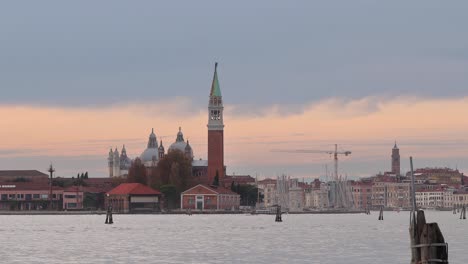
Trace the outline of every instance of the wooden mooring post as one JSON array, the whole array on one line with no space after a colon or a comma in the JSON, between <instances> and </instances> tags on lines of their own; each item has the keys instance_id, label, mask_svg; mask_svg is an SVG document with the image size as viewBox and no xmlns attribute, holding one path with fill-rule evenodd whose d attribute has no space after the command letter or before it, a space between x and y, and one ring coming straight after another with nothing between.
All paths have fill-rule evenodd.
<instances>
[{"instance_id":1,"label":"wooden mooring post","mask_svg":"<svg viewBox=\"0 0 468 264\"><path fill-rule=\"evenodd\" d=\"M378 220L384 220L383 213L383 205L380 209L379 217Z\"/></svg>"},{"instance_id":2,"label":"wooden mooring post","mask_svg":"<svg viewBox=\"0 0 468 264\"><path fill-rule=\"evenodd\" d=\"M441 231L440 230L437 223L426 223L424 211L417 209L415 193L415 189L412 157L410 157L411 177L411 187L412 210L410 214L410 229L409 227L411 250L411 264L429 264L448 263L448 243L446 243Z\"/></svg>"},{"instance_id":3,"label":"wooden mooring post","mask_svg":"<svg viewBox=\"0 0 468 264\"><path fill-rule=\"evenodd\" d=\"M276 222L282 222L282 218L281 214L282 214L281 210L281 206L279 205L278 204L276 211L275 223Z\"/></svg>"},{"instance_id":4,"label":"wooden mooring post","mask_svg":"<svg viewBox=\"0 0 468 264\"><path fill-rule=\"evenodd\" d=\"M466 207L464 204L460 211L460 219L466 220Z\"/></svg>"},{"instance_id":5,"label":"wooden mooring post","mask_svg":"<svg viewBox=\"0 0 468 264\"><path fill-rule=\"evenodd\" d=\"M113 224L112 208L112 206L109 206L106 214L106 219L105 224Z\"/></svg>"},{"instance_id":6,"label":"wooden mooring post","mask_svg":"<svg viewBox=\"0 0 468 264\"><path fill-rule=\"evenodd\" d=\"M411 254L412 252L411 264L425 264L448 263L448 245L445 241L441 231L439 228L437 223L426 223L424 211L420 210L416 212L411 212L410 228Z\"/></svg>"}]
</instances>

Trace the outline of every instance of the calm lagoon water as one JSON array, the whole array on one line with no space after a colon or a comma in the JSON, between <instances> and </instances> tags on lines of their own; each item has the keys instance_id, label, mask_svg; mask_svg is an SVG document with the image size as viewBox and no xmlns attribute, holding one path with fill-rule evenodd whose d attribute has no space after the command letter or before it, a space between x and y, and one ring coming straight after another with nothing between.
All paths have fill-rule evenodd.
<instances>
[{"instance_id":1,"label":"calm lagoon water","mask_svg":"<svg viewBox=\"0 0 468 264\"><path fill-rule=\"evenodd\" d=\"M57 216L18 216L0 215L0 232L1 238L0 249L1 263L209 263L373 263L409 263L410 257L408 228L409 222L409 212L384 212L385 221L377 221L378 214L374 212L370 215L283 215L283 223L275 223L273 215L120 215L114 215L114 225L104 225L105 215ZM437 222L449 244L449 263L460 264L468 263L468 220L461 220L450 212L426 212L428 222Z\"/></svg>"}]
</instances>

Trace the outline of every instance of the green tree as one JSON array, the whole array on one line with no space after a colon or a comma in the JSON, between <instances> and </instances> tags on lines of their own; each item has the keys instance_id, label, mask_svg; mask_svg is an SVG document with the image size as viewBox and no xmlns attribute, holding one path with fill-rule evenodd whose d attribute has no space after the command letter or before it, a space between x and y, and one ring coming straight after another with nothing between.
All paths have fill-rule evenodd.
<instances>
[{"instance_id":1,"label":"green tree","mask_svg":"<svg viewBox=\"0 0 468 264\"><path fill-rule=\"evenodd\" d=\"M167 209L173 209L177 208L179 198L180 194L177 190L176 186L172 185L173 184L170 184L166 185L162 185L160 188L161 193L163 193L165 201L165 205Z\"/></svg>"},{"instance_id":2,"label":"green tree","mask_svg":"<svg viewBox=\"0 0 468 264\"><path fill-rule=\"evenodd\" d=\"M139 158L136 158L132 163L130 169L129 167L129 171L127 179L127 183L140 183L146 185L147 185L146 167L144 165Z\"/></svg>"},{"instance_id":3,"label":"green tree","mask_svg":"<svg viewBox=\"0 0 468 264\"><path fill-rule=\"evenodd\" d=\"M84 179L88 179L88 172L85 172L84 177Z\"/></svg>"},{"instance_id":4,"label":"green tree","mask_svg":"<svg viewBox=\"0 0 468 264\"><path fill-rule=\"evenodd\" d=\"M261 202L263 198L263 195L259 195L258 190L258 188L254 186L250 185L241 185L237 184L235 190L236 188L236 193L240 194L241 202L240 200L241 205L246 206L255 206L257 202L259 196L260 196L260 201L258 202Z\"/></svg>"},{"instance_id":5,"label":"green tree","mask_svg":"<svg viewBox=\"0 0 468 264\"><path fill-rule=\"evenodd\" d=\"M161 186L166 185L173 185L179 193L185 190L189 185L192 174L192 170L191 161L184 153L178 150L172 150L165 156L159 161L155 171L151 172L150 178L151 186L156 189L160 189Z\"/></svg>"}]
</instances>

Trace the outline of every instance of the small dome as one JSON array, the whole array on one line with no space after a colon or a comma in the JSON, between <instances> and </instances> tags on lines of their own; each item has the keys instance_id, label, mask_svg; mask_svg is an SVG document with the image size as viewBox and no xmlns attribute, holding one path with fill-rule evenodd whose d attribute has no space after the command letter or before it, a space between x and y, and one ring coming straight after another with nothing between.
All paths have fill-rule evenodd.
<instances>
[{"instance_id":1,"label":"small dome","mask_svg":"<svg viewBox=\"0 0 468 264\"><path fill-rule=\"evenodd\" d=\"M179 126L179 131L177 134L176 142L175 142L169 147L168 152L172 151L177 150L181 151L182 153L186 153L186 149L187 147L189 148L188 150L190 153L190 157L193 158L193 152L190 146L184 140L183 134L180 127Z\"/></svg>"},{"instance_id":2,"label":"small dome","mask_svg":"<svg viewBox=\"0 0 468 264\"><path fill-rule=\"evenodd\" d=\"M168 150L169 151L178 150L182 152L183 154L185 151L185 149L187 145L185 142L181 141L182 142L176 142L171 145Z\"/></svg>"},{"instance_id":3,"label":"small dome","mask_svg":"<svg viewBox=\"0 0 468 264\"><path fill-rule=\"evenodd\" d=\"M142 163L147 164L148 162L152 162L154 159L154 161L158 161L159 153L157 148L147 148L140 156Z\"/></svg>"}]
</instances>

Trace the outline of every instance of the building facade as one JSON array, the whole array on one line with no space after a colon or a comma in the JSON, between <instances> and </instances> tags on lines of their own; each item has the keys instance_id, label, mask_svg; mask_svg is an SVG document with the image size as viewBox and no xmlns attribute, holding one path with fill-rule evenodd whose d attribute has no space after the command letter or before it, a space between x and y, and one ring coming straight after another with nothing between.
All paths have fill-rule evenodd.
<instances>
[{"instance_id":1,"label":"building facade","mask_svg":"<svg viewBox=\"0 0 468 264\"><path fill-rule=\"evenodd\" d=\"M416 199L416 205L420 208L443 208L444 206L444 193L446 193L442 190L425 190L423 191L418 191L415 193Z\"/></svg>"},{"instance_id":2,"label":"building facade","mask_svg":"<svg viewBox=\"0 0 468 264\"><path fill-rule=\"evenodd\" d=\"M106 207L111 205L114 212L129 213L135 213L156 212L160 212L160 203L162 195L160 192L142 184L138 183L123 183L106 193Z\"/></svg>"},{"instance_id":3,"label":"building facade","mask_svg":"<svg viewBox=\"0 0 468 264\"><path fill-rule=\"evenodd\" d=\"M209 186L200 184L185 191L181 193L181 209L202 210L239 210L240 204L240 195L226 188L222 187Z\"/></svg>"},{"instance_id":4,"label":"building facade","mask_svg":"<svg viewBox=\"0 0 468 264\"><path fill-rule=\"evenodd\" d=\"M352 185L352 191L353 195L354 207L358 209L368 209L372 208L372 183L370 182L364 182L361 181L357 182L353 182Z\"/></svg>"}]
</instances>

